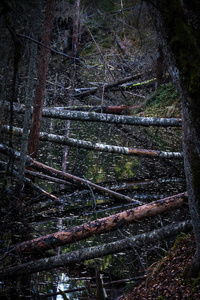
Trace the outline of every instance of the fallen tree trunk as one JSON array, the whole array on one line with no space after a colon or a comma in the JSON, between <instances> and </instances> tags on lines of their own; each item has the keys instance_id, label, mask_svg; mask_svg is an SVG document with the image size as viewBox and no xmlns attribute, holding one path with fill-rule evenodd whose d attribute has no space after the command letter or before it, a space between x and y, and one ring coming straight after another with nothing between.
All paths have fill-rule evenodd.
<instances>
[{"instance_id":1,"label":"fallen tree trunk","mask_svg":"<svg viewBox=\"0 0 200 300\"><path fill-rule=\"evenodd\" d=\"M51 108L44 108L42 111L42 116L50 118L57 118L67 120L87 121L92 122L100 122L118 124L130 125L151 126L174 127L181 127L182 121L180 118L166 118L144 117L138 117L119 115L106 114L100 113L90 112L72 111L68 111ZM23 105L14 103L13 112L24 113L25 110ZM9 103L5 103L5 109L9 110Z\"/></svg>"},{"instance_id":2,"label":"fallen tree trunk","mask_svg":"<svg viewBox=\"0 0 200 300\"><path fill-rule=\"evenodd\" d=\"M185 232L192 229L191 221L185 221L178 223L173 223L160 229L155 230L151 232L145 233L131 238L127 238L106 244L94 247L91 247L70 252L71 253L62 254L58 256L47 258L42 259L17 266L8 268L0 271L0 279L2 280L7 279L12 277L16 277L33 273L61 267L64 265L66 266L70 264L80 263L80 262L85 260L92 259L116 253L133 247L142 245L146 243L154 243L159 240L164 239L176 235L181 232Z\"/></svg>"},{"instance_id":3,"label":"fallen tree trunk","mask_svg":"<svg viewBox=\"0 0 200 300\"><path fill-rule=\"evenodd\" d=\"M145 87L144 86L144 85L155 84L156 80L156 78L153 78L153 79L141 82L135 83L132 82L123 84L121 85L119 85L119 87L124 89L125 90L133 89L138 88L136 89L141 88Z\"/></svg>"},{"instance_id":4,"label":"fallen tree trunk","mask_svg":"<svg viewBox=\"0 0 200 300\"><path fill-rule=\"evenodd\" d=\"M83 111L88 112L86 111L99 113L114 114L125 114L129 111L130 112L133 110L134 106L118 105L120 106L92 106L86 105L84 106L74 106L68 107L70 106L64 107L54 107L54 109L64 110L75 111Z\"/></svg>"},{"instance_id":5,"label":"fallen tree trunk","mask_svg":"<svg viewBox=\"0 0 200 300\"><path fill-rule=\"evenodd\" d=\"M26 164L31 167L47 174L47 175L51 175L53 174L57 176L61 179L64 179L71 182L75 184L79 183L82 186L86 187L90 186L102 192L107 193L116 199L130 201L135 203L136 204L142 204L142 202L136 200L129 197L116 192L103 187L93 183L85 179L66 173L55 169L44 164L40 163L28 156L26 158ZM5 154L7 155L12 154L16 159L20 159L19 158L20 153L18 151L11 149L8 147L2 144L0 144L0 152Z\"/></svg>"},{"instance_id":6,"label":"fallen tree trunk","mask_svg":"<svg viewBox=\"0 0 200 300\"><path fill-rule=\"evenodd\" d=\"M134 79L141 78L139 77L143 74L135 74L137 75L132 75L116 81L109 83L105 83L101 86L100 86L93 88L89 89L86 91L80 93L74 94L71 96L76 97L82 98L84 97L95 94L97 91L102 89L103 87L104 89L104 91L110 88L112 88L114 87L130 81Z\"/></svg>"},{"instance_id":7,"label":"fallen tree trunk","mask_svg":"<svg viewBox=\"0 0 200 300\"><path fill-rule=\"evenodd\" d=\"M148 204L141 206L106 217L77 226L75 226L64 231L58 232L44 236L12 246L10 250L12 249L18 252L22 252L43 251L57 247L75 242L89 237L95 235L112 231L117 229L130 223L136 222L145 218L151 217L168 211L176 208L181 206L184 202L187 197L187 192L152 202Z\"/></svg>"},{"instance_id":8,"label":"fallen tree trunk","mask_svg":"<svg viewBox=\"0 0 200 300\"><path fill-rule=\"evenodd\" d=\"M130 54L128 50L127 52L127 47L125 46L121 40L118 35L115 34L115 38L118 45L121 50L125 56L129 57Z\"/></svg>"},{"instance_id":9,"label":"fallen tree trunk","mask_svg":"<svg viewBox=\"0 0 200 300\"><path fill-rule=\"evenodd\" d=\"M118 90L122 89L125 90L139 89L144 88L145 85L155 85L156 79L157 78L154 78L152 79L140 82L134 83L136 82L131 82L119 84L119 83L114 85L112 84L105 84L105 89L107 89L109 88L115 91ZM83 97L95 94L100 88L101 87L98 87L94 88L89 88L85 91L80 92L71 96L75 97L78 97L83 98Z\"/></svg>"},{"instance_id":10,"label":"fallen tree trunk","mask_svg":"<svg viewBox=\"0 0 200 300\"><path fill-rule=\"evenodd\" d=\"M169 152L153 150L143 149L137 149L112 145L108 145L99 143L95 143L87 141L74 139L69 137L51 134L46 133L44 132L40 132L40 136L39 139L43 141L47 141L64 145L67 145L73 147L96 151L114 153L118 153L126 155L143 156L152 157L169 158L173 158L182 159L184 155L180 152ZM17 127L13 127L13 132L17 135L22 136L23 131L22 130L22 129ZM2 132L9 133L9 129L10 130L8 125L2 125L2 129L1 127Z\"/></svg>"}]
</instances>

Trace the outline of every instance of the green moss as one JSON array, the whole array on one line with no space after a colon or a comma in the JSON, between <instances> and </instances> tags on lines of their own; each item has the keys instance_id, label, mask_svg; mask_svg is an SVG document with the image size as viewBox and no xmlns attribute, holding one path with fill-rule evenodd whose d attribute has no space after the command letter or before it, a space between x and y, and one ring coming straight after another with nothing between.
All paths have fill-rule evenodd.
<instances>
[{"instance_id":1,"label":"green moss","mask_svg":"<svg viewBox=\"0 0 200 300\"><path fill-rule=\"evenodd\" d=\"M141 111L136 116L149 117L158 117L158 118L162 116L168 118L174 117L175 118L181 118L181 102L177 90L172 83L162 84L157 90L155 94L155 92L145 101ZM166 151L167 148L171 151L181 151L182 147L182 138L181 140L182 133L181 128L173 128L173 131L176 135L176 141L174 138L174 134L170 135L165 128L148 127L150 128L143 128L142 132L150 137L160 150Z\"/></svg>"},{"instance_id":2,"label":"green moss","mask_svg":"<svg viewBox=\"0 0 200 300\"><path fill-rule=\"evenodd\" d=\"M180 71L185 84L190 94L197 100L199 95L200 83L200 73L199 69L200 61L200 53L199 48L188 21L183 8L182 9L181 1L177 0L172 0L170 1L166 0L162 2L165 3L165 8L163 16L164 18L165 27L167 30L168 41L172 51L173 52L177 62L177 65Z\"/></svg>"},{"instance_id":3,"label":"green moss","mask_svg":"<svg viewBox=\"0 0 200 300\"><path fill-rule=\"evenodd\" d=\"M192 283L192 292L195 293L198 291L200 284L200 271L198 275L198 276Z\"/></svg>"},{"instance_id":4,"label":"green moss","mask_svg":"<svg viewBox=\"0 0 200 300\"><path fill-rule=\"evenodd\" d=\"M99 3L100 10L101 9L107 12L108 12L112 11L115 5L114 5L113 1L109 0L100 0Z\"/></svg>"},{"instance_id":5,"label":"green moss","mask_svg":"<svg viewBox=\"0 0 200 300\"><path fill-rule=\"evenodd\" d=\"M172 248L174 250L179 246L181 242L187 239L187 235L186 234L181 232L177 237Z\"/></svg>"}]
</instances>

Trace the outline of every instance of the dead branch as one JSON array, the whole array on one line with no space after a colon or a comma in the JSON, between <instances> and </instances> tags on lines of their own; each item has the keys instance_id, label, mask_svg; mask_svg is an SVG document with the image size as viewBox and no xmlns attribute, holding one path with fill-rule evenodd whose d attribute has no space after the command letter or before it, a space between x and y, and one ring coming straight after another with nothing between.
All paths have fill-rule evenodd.
<instances>
[{"instance_id":1,"label":"dead branch","mask_svg":"<svg viewBox=\"0 0 200 300\"><path fill-rule=\"evenodd\" d=\"M143 279L147 278L148 274L146 276L146 274L142 276L137 276L132 278L117 280L108 282L104 282L103 285L103 286L107 287L106 286L112 285L129 282ZM62 292L66 293L70 293L72 292L85 290L87 289L87 285L86 287L77 288L65 290ZM52 297L61 294L60 292L55 292L57 293L52 293L44 295L45 296L39 296L43 299L44 298ZM92 288L96 288L97 285L95 284L91 284L90 287ZM84 279L87 280L87 279L88 278Z\"/></svg>"}]
</instances>

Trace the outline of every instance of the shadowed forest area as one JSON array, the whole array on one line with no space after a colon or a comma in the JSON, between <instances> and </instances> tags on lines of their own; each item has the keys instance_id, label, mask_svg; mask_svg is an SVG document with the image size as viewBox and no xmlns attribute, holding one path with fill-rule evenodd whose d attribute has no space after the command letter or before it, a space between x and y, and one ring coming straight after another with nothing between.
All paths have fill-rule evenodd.
<instances>
[{"instance_id":1,"label":"shadowed forest area","mask_svg":"<svg viewBox=\"0 0 200 300\"><path fill-rule=\"evenodd\" d=\"M2 0L0 6L0 76L1 80L0 113L0 233L0 299L98 299L199 299L200 245L200 123L200 104L199 100L200 76L200 4L193 0L187 1L93 0L32 0L28 1Z\"/></svg>"}]
</instances>

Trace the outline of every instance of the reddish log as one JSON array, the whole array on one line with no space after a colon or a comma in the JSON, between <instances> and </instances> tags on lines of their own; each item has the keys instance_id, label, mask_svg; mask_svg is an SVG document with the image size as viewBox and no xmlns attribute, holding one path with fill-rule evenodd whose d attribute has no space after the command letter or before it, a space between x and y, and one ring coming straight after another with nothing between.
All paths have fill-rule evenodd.
<instances>
[{"instance_id":1,"label":"reddish log","mask_svg":"<svg viewBox=\"0 0 200 300\"><path fill-rule=\"evenodd\" d=\"M86 260L97 258L116 253L118 253L127 249L132 249L133 245L139 247L144 244L157 243L157 241L165 239L169 237L175 236L181 232L187 232L191 231L192 227L191 221L190 220L177 223L173 223L164 227L155 230L151 232L146 232L136 236L119 240L105 244L102 244L98 246L82 248L78 250L67 252L63 254L47 258L47 257L37 260L32 261L22 264L15 266L10 266L0 271L0 280L7 279L13 277L17 277L43 271L58 268L65 266L69 266L73 264L79 263Z\"/></svg>"},{"instance_id":2,"label":"reddish log","mask_svg":"<svg viewBox=\"0 0 200 300\"><path fill-rule=\"evenodd\" d=\"M12 246L11 249L20 252L44 251L50 249L75 242L89 237L95 235L112 231L117 229L130 223L136 222L148 217L151 217L163 213L181 206L187 196L187 192L152 202L148 204L141 206L106 217L77 226L75 226L64 231L58 232L44 236Z\"/></svg>"}]
</instances>

